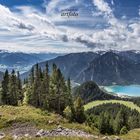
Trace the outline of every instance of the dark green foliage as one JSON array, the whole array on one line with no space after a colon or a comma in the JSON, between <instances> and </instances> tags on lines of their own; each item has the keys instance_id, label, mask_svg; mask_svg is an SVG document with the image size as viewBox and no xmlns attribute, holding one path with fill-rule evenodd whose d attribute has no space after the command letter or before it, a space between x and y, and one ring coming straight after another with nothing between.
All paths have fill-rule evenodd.
<instances>
[{"instance_id":1,"label":"dark green foliage","mask_svg":"<svg viewBox=\"0 0 140 140\"><path fill-rule=\"evenodd\" d=\"M17 96L19 103L22 103L24 96L22 90L22 82L21 81L19 72L17 72L17 88L18 92L17 90L18 94L17 92L18 96L18 98Z\"/></svg>"},{"instance_id":2,"label":"dark green foliage","mask_svg":"<svg viewBox=\"0 0 140 140\"><path fill-rule=\"evenodd\" d=\"M74 118L76 122L83 123L85 121L86 117L85 116L84 109L82 101L83 100L79 97L75 100L74 105L74 109L75 115L74 113Z\"/></svg>"},{"instance_id":3,"label":"dark green foliage","mask_svg":"<svg viewBox=\"0 0 140 140\"><path fill-rule=\"evenodd\" d=\"M106 134L111 134L113 130L111 123L111 117L109 113L107 112L103 112L105 113L101 113L99 121L99 126L98 127L100 131L100 133L104 134L108 133Z\"/></svg>"},{"instance_id":4,"label":"dark green foliage","mask_svg":"<svg viewBox=\"0 0 140 140\"><path fill-rule=\"evenodd\" d=\"M63 112L66 119L70 120L68 121L70 122L74 121L74 115L72 111L70 106L67 106L64 110Z\"/></svg>"},{"instance_id":5,"label":"dark green foliage","mask_svg":"<svg viewBox=\"0 0 140 140\"><path fill-rule=\"evenodd\" d=\"M128 124L128 117L129 113L127 112L125 108L121 108L119 112L118 112L114 122L114 132L117 134L119 134L121 129L124 127L122 126L128 126L126 127L130 126Z\"/></svg>"},{"instance_id":6,"label":"dark green foliage","mask_svg":"<svg viewBox=\"0 0 140 140\"><path fill-rule=\"evenodd\" d=\"M68 86L59 68L54 64L53 64L52 68L52 72L50 75L49 72L48 64L47 62L45 70L41 70L41 69L37 63L34 70L33 68L30 75L27 94L31 95L29 96L25 96L29 98L29 104L34 105L32 106L38 107L49 110L54 111L60 114L63 114L63 111L68 104L69 106L69 102L71 99L71 93L70 80Z\"/></svg>"},{"instance_id":7,"label":"dark green foliage","mask_svg":"<svg viewBox=\"0 0 140 140\"><path fill-rule=\"evenodd\" d=\"M2 104L9 104L9 87L8 89L9 83L9 75L8 70L6 70L4 75L2 83L2 87L1 98Z\"/></svg>"},{"instance_id":8,"label":"dark green foliage","mask_svg":"<svg viewBox=\"0 0 140 140\"><path fill-rule=\"evenodd\" d=\"M65 108L64 113L65 117L71 122L74 121L80 123L81 123L85 122L86 118L83 105L82 99L79 97L74 101L74 104L71 104Z\"/></svg>"},{"instance_id":9,"label":"dark green foliage","mask_svg":"<svg viewBox=\"0 0 140 140\"><path fill-rule=\"evenodd\" d=\"M7 69L4 75L2 83L2 87L1 98L2 104L15 105L19 105L17 104L23 100L22 89L22 84L20 78L19 72L17 73L17 77L14 70L12 72L10 76Z\"/></svg>"},{"instance_id":10,"label":"dark green foliage","mask_svg":"<svg viewBox=\"0 0 140 140\"><path fill-rule=\"evenodd\" d=\"M110 94L108 94L103 91L99 88L97 84L92 81L87 81L89 82L86 82L75 88L73 92L74 97L77 98L79 96L81 97L85 104L86 103L87 103L91 101L98 100L104 100L115 99L119 99L119 97L114 96Z\"/></svg>"},{"instance_id":11,"label":"dark green foliage","mask_svg":"<svg viewBox=\"0 0 140 140\"><path fill-rule=\"evenodd\" d=\"M70 106L71 110L73 110L73 103L71 93L71 86L70 79L66 82L63 75L60 70L54 63L53 65L52 72L50 75L49 72L48 64L47 62L45 69L46 70L42 70L40 66L37 63L35 67L36 68L32 68L30 76L23 86L22 88L22 84L20 78L19 72L18 71L16 76L14 69L11 74L12 75L9 75L7 70L5 73L4 78L2 82L2 87L1 98L2 104L14 105L18 105L19 103L28 104L44 109L48 109L49 110L57 112L55 113L63 114L63 112L66 107L66 106Z\"/></svg>"},{"instance_id":12,"label":"dark green foliage","mask_svg":"<svg viewBox=\"0 0 140 140\"><path fill-rule=\"evenodd\" d=\"M140 108L140 97L135 97L137 98L131 98L130 101L134 102L134 104L138 105Z\"/></svg>"},{"instance_id":13,"label":"dark green foliage","mask_svg":"<svg viewBox=\"0 0 140 140\"><path fill-rule=\"evenodd\" d=\"M9 83L9 89L10 97L9 104L12 105L18 105L18 90L17 81L14 69L11 74L10 80Z\"/></svg>"},{"instance_id":14,"label":"dark green foliage","mask_svg":"<svg viewBox=\"0 0 140 140\"><path fill-rule=\"evenodd\" d=\"M93 125L99 129L101 133L106 134L118 134L126 132L124 128L126 127L127 130L130 130L135 128L139 128L140 126L140 114L139 112L135 110L131 110L131 109L123 105L119 104L114 104L108 103L110 104L106 104L100 105L91 109L86 112L87 116L87 122L89 126L91 126Z\"/></svg>"},{"instance_id":15,"label":"dark green foliage","mask_svg":"<svg viewBox=\"0 0 140 140\"><path fill-rule=\"evenodd\" d=\"M127 134L128 132L128 130L126 126L123 126L121 130L120 129L120 134Z\"/></svg>"}]
</instances>

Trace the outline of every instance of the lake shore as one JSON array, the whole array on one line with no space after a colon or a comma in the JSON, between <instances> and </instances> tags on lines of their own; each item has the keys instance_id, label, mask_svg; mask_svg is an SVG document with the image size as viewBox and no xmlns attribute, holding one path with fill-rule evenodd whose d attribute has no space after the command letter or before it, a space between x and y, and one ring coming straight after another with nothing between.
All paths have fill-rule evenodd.
<instances>
[{"instance_id":1,"label":"lake shore","mask_svg":"<svg viewBox=\"0 0 140 140\"><path fill-rule=\"evenodd\" d=\"M105 91L117 96L125 98L132 97L139 97L140 95L140 85L128 85L124 86L120 85L114 85L110 86L101 86L101 89L105 90Z\"/></svg>"}]
</instances>

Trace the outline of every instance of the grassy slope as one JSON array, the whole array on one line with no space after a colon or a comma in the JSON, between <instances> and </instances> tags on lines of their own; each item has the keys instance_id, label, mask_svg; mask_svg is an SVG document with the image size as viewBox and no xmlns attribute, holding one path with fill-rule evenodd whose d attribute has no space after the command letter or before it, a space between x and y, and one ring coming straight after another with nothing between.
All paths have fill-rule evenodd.
<instances>
[{"instance_id":1,"label":"grassy slope","mask_svg":"<svg viewBox=\"0 0 140 140\"><path fill-rule=\"evenodd\" d=\"M135 109L140 112L140 107L139 107L132 102L128 101L114 100L103 100L101 101L93 101L89 103L84 106L85 110L87 110L91 108L102 104L113 103L119 103L124 105L132 109Z\"/></svg>"},{"instance_id":2,"label":"grassy slope","mask_svg":"<svg viewBox=\"0 0 140 140\"><path fill-rule=\"evenodd\" d=\"M13 107L11 106L0 106L0 132L4 127L4 129L8 127L8 128L14 123L29 123L35 125L37 128L42 129L40 128L47 129L52 129L58 126L56 125L59 121L59 124L63 126L68 128L79 129L89 132L93 134L98 134L98 132L94 130L92 130L88 127L83 124L72 123L72 124L67 122L67 120L56 114L52 113L45 112L30 106ZM130 131L127 135L121 136L123 139L124 140L135 140L140 139L140 134L139 136L140 130L140 129L137 129ZM50 138L45 138L41 140L85 140L87 139L86 138L70 137L55 137L57 138L52 137ZM54 121L54 124L48 124L48 121ZM8 138L4 138L4 140L13 140L9 137L10 138L6 137ZM96 101L96 105L98 105L100 101ZM35 138L32 140L39 140L39 138ZM128 102L129 105L130 107L130 103ZM90 140L89 138L86 140L89 140ZM114 102L116 101L111 101Z\"/></svg>"},{"instance_id":3,"label":"grassy slope","mask_svg":"<svg viewBox=\"0 0 140 140\"><path fill-rule=\"evenodd\" d=\"M140 129L136 129L129 131L128 134L122 136L120 137L124 140L140 140Z\"/></svg>"},{"instance_id":4,"label":"grassy slope","mask_svg":"<svg viewBox=\"0 0 140 140\"><path fill-rule=\"evenodd\" d=\"M0 129L6 128L11 126L12 124L17 123L28 123L35 126L40 129L47 129L49 130L57 127L58 123L59 124L64 127L70 128L83 130L87 132L93 133L93 131L90 127L86 126L83 124L72 123L68 123L68 121L61 116L53 113L49 113L45 111L40 110L30 106L22 106L18 107L8 106L0 106ZM53 123L49 124L49 121L53 121Z\"/></svg>"}]
</instances>

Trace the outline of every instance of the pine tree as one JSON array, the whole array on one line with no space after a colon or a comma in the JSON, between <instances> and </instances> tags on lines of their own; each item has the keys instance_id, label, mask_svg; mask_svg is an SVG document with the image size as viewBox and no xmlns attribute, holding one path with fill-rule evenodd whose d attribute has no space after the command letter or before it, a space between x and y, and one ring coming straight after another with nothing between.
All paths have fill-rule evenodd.
<instances>
[{"instance_id":1,"label":"pine tree","mask_svg":"<svg viewBox=\"0 0 140 140\"><path fill-rule=\"evenodd\" d=\"M18 100L21 104L23 100L23 96L24 96L22 92L22 82L21 81L19 72L17 72L17 85L18 91L17 92Z\"/></svg>"},{"instance_id":2,"label":"pine tree","mask_svg":"<svg viewBox=\"0 0 140 140\"><path fill-rule=\"evenodd\" d=\"M99 126L100 133L104 134L108 133L106 134L111 134L112 128L110 124L110 114L109 116L108 112L103 112L100 116L99 124L98 128Z\"/></svg>"},{"instance_id":3,"label":"pine tree","mask_svg":"<svg viewBox=\"0 0 140 140\"><path fill-rule=\"evenodd\" d=\"M50 85L49 89L50 93L48 100L49 99L48 103L49 101L49 108L53 110L56 110L57 106L56 99L57 85L56 87L57 83L57 67L54 63L52 67L52 72L50 78Z\"/></svg>"},{"instance_id":4,"label":"pine tree","mask_svg":"<svg viewBox=\"0 0 140 140\"><path fill-rule=\"evenodd\" d=\"M35 69L35 77L34 82L32 86L32 91L31 104L35 106L35 107L39 107L40 105L40 96L41 82L40 83L41 78L40 80L39 66L40 65L36 64Z\"/></svg>"},{"instance_id":5,"label":"pine tree","mask_svg":"<svg viewBox=\"0 0 140 140\"><path fill-rule=\"evenodd\" d=\"M42 104L43 109L44 108L48 108L48 105L49 91L50 80L49 73L49 68L48 63L46 63L46 67L44 73L43 74L43 78L41 86L42 86L41 91L42 89L42 98L41 96L42 100L42 102L41 100Z\"/></svg>"},{"instance_id":6,"label":"pine tree","mask_svg":"<svg viewBox=\"0 0 140 140\"><path fill-rule=\"evenodd\" d=\"M127 116L125 109L121 108L116 117L114 123L114 130L116 134L119 134L121 129L122 129L123 126L127 126L126 127L128 126L128 122L126 121L128 121Z\"/></svg>"},{"instance_id":7,"label":"pine tree","mask_svg":"<svg viewBox=\"0 0 140 140\"><path fill-rule=\"evenodd\" d=\"M8 88L9 82L9 75L8 70L6 70L4 75L2 83L2 87L1 98L2 104L9 104L9 86Z\"/></svg>"},{"instance_id":8,"label":"pine tree","mask_svg":"<svg viewBox=\"0 0 140 140\"><path fill-rule=\"evenodd\" d=\"M70 108L71 108L72 118L74 118L74 114L75 114L73 100L71 90L71 82L70 78L68 78L67 83L67 95L68 93L67 98L68 103L67 103Z\"/></svg>"},{"instance_id":9,"label":"pine tree","mask_svg":"<svg viewBox=\"0 0 140 140\"><path fill-rule=\"evenodd\" d=\"M74 107L75 113L74 115L76 122L81 123L83 123L84 122L86 118L84 113L84 109L83 105L82 100L79 96L74 103Z\"/></svg>"},{"instance_id":10,"label":"pine tree","mask_svg":"<svg viewBox=\"0 0 140 140\"><path fill-rule=\"evenodd\" d=\"M13 70L10 77L9 88L9 94L10 98L9 96L10 105L18 105L18 93L17 80L15 73L15 71Z\"/></svg>"}]
</instances>

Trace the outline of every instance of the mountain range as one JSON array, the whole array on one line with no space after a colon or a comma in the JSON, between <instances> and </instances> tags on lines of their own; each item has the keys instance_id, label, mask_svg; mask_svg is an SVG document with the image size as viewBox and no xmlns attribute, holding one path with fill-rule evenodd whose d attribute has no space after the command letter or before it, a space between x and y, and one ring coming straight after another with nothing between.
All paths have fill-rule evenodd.
<instances>
[{"instance_id":1,"label":"mountain range","mask_svg":"<svg viewBox=\"0 0 140 140\"><path fill-rule=\"evenodd\" d=\"M127 57L117 54L113 52L108 52L98 57L91 62L90 61L90 65L79 74L76 80L77 81L81 83L85 81L92 80L96 81L99 85L106 85L119 84L123 85L130 84L139 84L140 82L140 73L139 75L140 69L140 64L138 63L136 63L136 61Z\"/></svg>"},{"instance_id":2,"label":"mountain range","mask_svg":"<svg viewBox=\"0 0 140 140\"><path fill-rule=\"evenodd\" d=\"M3 71L2 72L6 69L10 70L14 69L19 70L19 71L24 74L21 75L22 79L26 78L29 75L31 67L38 63L41 68L44 69L47 62L48 62L51 72L51 67L53 63L54 63L59 67L67 80L69 76L74 84L76 84L74 83L80 84L87 81L94 81L99 85L110 85L117 84L121 85L136 84L140 84L140 52L136 51L106 51L93 52L73 53L64 55L60 54L32 54L16 53L18 52L13 53L0 51L0 71Z\"/></svg>"},{"instance_id":3,"label":"mountain range","mask_svg":"<svg viewBox=\"0 0 140 140\"><path fill-rule=\"evenodd\" d=\"M56 57L62 54L48 53L40 53L36 54L34 53L26 54L28 53L15 52L11 52L0 50L0 70L4 72L6 68L7 69L10 71L13 69L17 70L15 71L20 71L20 73L23 73L29 70L30 70L31 67L38 62L39 62L55 58Z\"/></svg>"},{"instance_id":4,"label":"mountain range","mask_svg":"<svg viewBox=\"0 0 140 140\"><path fill-rule=\"evenodd\" d=\"M140 62L139 64L140 57L140 53L136 51L123 51L125 52L111 51L105 52L101 51L103 52L90 52L76 53L68 54L63 56L59 56L54 59L53 59L39 63L39 67L40 65L42 69L44 69L47 62L48 62L51 72L51 65L54 63L60 68L65 77L66 78L70 77L75 83L80 83L80 84L84 82L94 80L97 84L102 85L107 85L118 84L122 85L135 84L140 84L140 73L139 75L140 69ZM28 74L29 76L29 71L22 75L22 77L26 78Z\"/></svg>"}]
</instances>

